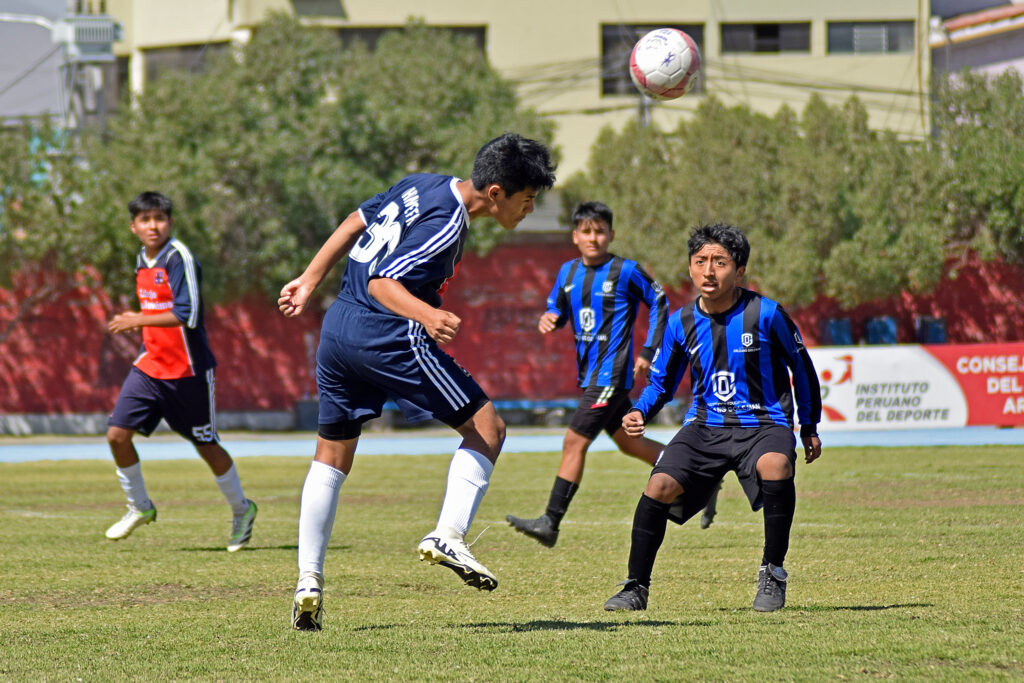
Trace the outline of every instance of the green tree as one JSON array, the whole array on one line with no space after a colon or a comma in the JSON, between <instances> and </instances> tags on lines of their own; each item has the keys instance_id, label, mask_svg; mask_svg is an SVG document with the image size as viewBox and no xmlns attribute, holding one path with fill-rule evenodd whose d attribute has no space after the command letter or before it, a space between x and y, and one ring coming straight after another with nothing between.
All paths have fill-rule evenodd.
<instances>
[{"instance_id":1,"label":"green tree","mask_svg":"<svg viewBox=\"0 0 1024 683\"><path fill-rule=\"evenodd\" d=\"M965 70L940 82L936 87L935 125L937 150L940 157L936 164L941 170L940 204L943 208L942 216L953 247L959 250L971 248L987 258L1000 258L1016 263L1024 261L1024 117L1024 78L1015 70L1011 69L993 76Z\"/></svg>"},{"instance_id":2,"label":"green tree","mask_svg":"<svg viewBox=\"0 0 1024 683\"><path fill-rule=\"evenodd\" d=\"M865 108L854 98L839 107L829 107L821 98L812 97L800 118L785 106L772 118L743 107L728 108L711 96L701 103L693 117L669 133L631 123L618 133L605 129L594 148L588 172L569 180L565 208L585 197L605 197L617 212L617 240L621 251L647 264L667 284L684 281L687 270L686 240L692 225L721 221L744 227L755 253L747 274L763 290L793 305L807 304L824 293L849 306L906 288L919 291L933 285L942 269L942 238L931 227L934 216L933 185L929 150L925 145L904 143L889 134L869 130ZM920 254L927 262L907 265L907 253Z\"/></svg>"},{"instance_id":3,"label":"green tree","mask_svg":"<svg viewBox=\"0 0 1024 683\"><path fill-rule=\"evenodd\" d=\"M274 298L283 283L298 274L333 229L358 203L410 172L423 171L468 175L475 152L484 141L511 129L550 143L554 126L534 112L519 107L513 86L492 69L480 49L470 40L415 22L382 36L374 52L361 47L344 51L333 32L305 27L288 15L274 14L257 29L249 43L211 58L204 74L166 73L158 77L102 131L84 133L53 159L28 149L24 134L1 136L0 188L6 188L0 235L0 261L9 287L15 270L42 269L71 276L91 272L115 298L131 294L134 280L126 202L142 190L160 190L175 199L176 232L196 253L204 267L205 294L214 301L260 292ZM497 228L474 228L471 246L484 250L496 242ZM31 177L42 162L51 164L41 183ZM37 301L51 296L40 291Z\"/></svg>"}]
</instances>

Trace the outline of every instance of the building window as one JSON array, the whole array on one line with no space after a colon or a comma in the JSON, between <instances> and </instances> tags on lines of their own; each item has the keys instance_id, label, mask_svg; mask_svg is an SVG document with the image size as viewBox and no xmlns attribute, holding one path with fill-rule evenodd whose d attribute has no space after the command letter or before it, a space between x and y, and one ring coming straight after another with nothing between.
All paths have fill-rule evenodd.
<instances>
[{"instance_id":1,"label":"building window","mask_svg":"<svg viewBox=\"0 0 1024 683\"><path fill-rule=\"evenodd\" d=\"M337 31L343 48L351 47L355 43L361 43L372 51L383 34L389 31L402 30L402 27L385 26L387 27L360 27L342 28ZM430 24L431 29L442 29L456 36L470 38L478 49L483 53L486 48L486 26L445 26Z\"/></svg>"},{"instance_id":2,"label":"building window","mask_svg":"<svg viewBox=\"0 0 1024 683\"><path fill-rule=\"evenodd\" d=\"M147 82L152 82L163 72L169 70L183 71L189 73L199 73L204 72L207 60L215 54L224 53L228 48L228 42L196 45L186 45L173 47L148 49L144 50L145 77Z\"/></svg>"},{"instance_id":3,"label":"building window","mask_svg":"<svg viewBox=\"0 0 1024 683\"><path fill-rule=\"evenodd\" d=\"M633 47L639 38L651 31L660 28L676 28L688 34L696 43L703 56L704 44L704 25L689 24L657 23L659 24L605 24L601 26L601 95L634 95L638 92L629 75L629 60ZM704 61L702 60L698 79L690 92L704 92Z\"/></svg>"},{"instance_id":4,"label":"building window","mask_svg":"<svg viewBox=\"0 0 1024 683\"><path fill-rule=\"evenodd\" d=\"M722 53L768 53L791 52L810 52L810 22L800 22L798 23L754 23L748 24L730 23L721 25Z\"/></svg>"},{"instance_id":5,"label":"building window","mask_svg":"<svg viewBox=\"0 0 1024 683\"><path fill-rule=\"evenodd\" d=\"M915 48L915 23L911 21L898 21L894 22L829 22L827 28L828 54L858 54L903 53L913 52Z\"/></svg>"}]
</instances>

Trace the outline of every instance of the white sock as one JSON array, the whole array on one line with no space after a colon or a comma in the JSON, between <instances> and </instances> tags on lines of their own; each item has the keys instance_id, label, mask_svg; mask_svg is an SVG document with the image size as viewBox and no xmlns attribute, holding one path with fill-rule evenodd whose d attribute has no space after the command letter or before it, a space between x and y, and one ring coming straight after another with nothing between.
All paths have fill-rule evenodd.
<instances>
[{"instance_id":1,"label":"white sock","mask_svg":"<svg viewBox=\"0 0 1024 683\"><path fill-rule=\"evenodd\" d=\"M243 515L248 511L249 503L243 492L242 486L233 462L229 469L223 474L215 478L217 485L231 507L234 515L237 516Z\"/></svg>"},{"instance_id":2,"label":"white sock","mask_svg":"<svg viewBox=\"0 0 1024 683\"><path fill-rule=\"evenodd\" d=\"M153 507L147 493L141 470L141 461L127 468L116 467L116 472L122 488L126 496L128 504L136 510L143 512Z\"/></svg>"},{"instance_id":3,"label":"white sock","mask_svg":"<svg viewBox=\"0 0 1024 683\"><path fill-rule=\"evenodd\" d=\"M339 470L323 463L313 460L303 486L300 507L298 549L298 564L299 576L310 571L323 577L323 565L337 510L340 488L347 476Z\"/></svg>"},{"instance_id":4,"label":"white sock","mask_svg":"<svg viewBox=\"0 0 1024 683\"><path fill-rule=\"evenodd\" d=\"M454 454L450 464L445 495L438 521L438 527L446 527L463 536L467 533L489 484L489 479L494 467L493 463L480 453L469 449L459 448Z\"/></svg>"}]
</instances>

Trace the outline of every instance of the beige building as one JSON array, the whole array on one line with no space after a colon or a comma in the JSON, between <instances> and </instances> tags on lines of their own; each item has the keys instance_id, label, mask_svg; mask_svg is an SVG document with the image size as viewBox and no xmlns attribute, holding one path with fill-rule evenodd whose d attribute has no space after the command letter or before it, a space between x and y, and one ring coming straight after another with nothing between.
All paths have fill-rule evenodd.
<instances>
[{"instance_id":1,"label":"beige building","mask_svg":"<svg viewBox=\"0 0 1024 683\"><path fill-rule=\"evenodd\" d=\"M928 94L930 74L927 0L639 0L521 0L512 4L490 0L109 0L87 0L88 9L112 14L123 26L123 40L115 45L120 82L138 91L164 67L201 68L205 56L236 41L244 41L270 10L282 10L302 16L309 24L340 32L343 40L359 38L372 42L381 29L402 25L409 17L421 17L430 25L450 27L477 37L494 67L517 84L523 102L550 116L557 124L557 143L562 151L561 178L585 166L592 142L603 125L619 126L639 112L642 100L629 81L625 64L635 37L656 26L677 26L689 32L703 50L704 66L698 91L671 102L651 104L650 117L657 126L672 127L691 112L704 94L713 94L728 104L743 104L773 114L784 102L799 111L812 93L818 93L831 103L839 103L855 92L868 106L871 126L890 129L908 137L921 137L928 131Z\"/></svg>"}]
</instances>

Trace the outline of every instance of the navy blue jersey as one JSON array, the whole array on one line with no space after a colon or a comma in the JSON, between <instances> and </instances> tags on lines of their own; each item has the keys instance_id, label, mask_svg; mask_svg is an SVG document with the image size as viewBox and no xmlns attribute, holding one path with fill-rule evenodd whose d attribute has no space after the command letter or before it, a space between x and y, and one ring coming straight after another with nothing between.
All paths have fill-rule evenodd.
<instances>
[{"instance_id":1,"label":"navy blue jersey","mask_svg":"<svg viewBox=\"0 0 1024 683\"><path fill-rule=\"evenodd\" d=\"M415 174L406 177L387 190L362 203L358 210L367 227L349 253L339 298L343 302L367 308L382 314L400 318L368 294L368 283L374 277L386 277L399 281L416 297L436 308L441 305L441 292L462 257L469 221L468 213L456 186L459 178L433 174Z\"/></svg>"},{"instance_id":2,"label":"navy blue jersey","mask_svg":"<svg viewBox=\"0 0 1024 683\"><path fill-rule=\"evenodd\" d=\"M702 312L696 301L671 314L663 341L652 365L650 382L635 405L648 421L672 397L689 365L694 399L684 418L683 425L695 423L706 426L745 427L779 424L793 428L793 388L796 394L797 412L803 436L815 434L821 415L821 396L817 375L797 327L779 304L751 291L740 289L739 301L725 313L709 315Z\"/></svg>"},{"instance_id":3,"label":"navy blue jersey","mask_svg":"<svg viewBox=\"0 0 1024 683\"><path fill-rule=\"evenodd\" d=\"M662 288L634 261L612 255L603 265L586 267L579 257L562 265L547 301L547 311L558 315L556 326L560 327L571 320L575 337L579 386L585 388L595 386L630 389L633 384L633 328L637 315L639 302L644 302L649 308L648 335L640 356L650 360L661 343L668 315L668 302Z\"/></svg>"}]
</instances>

